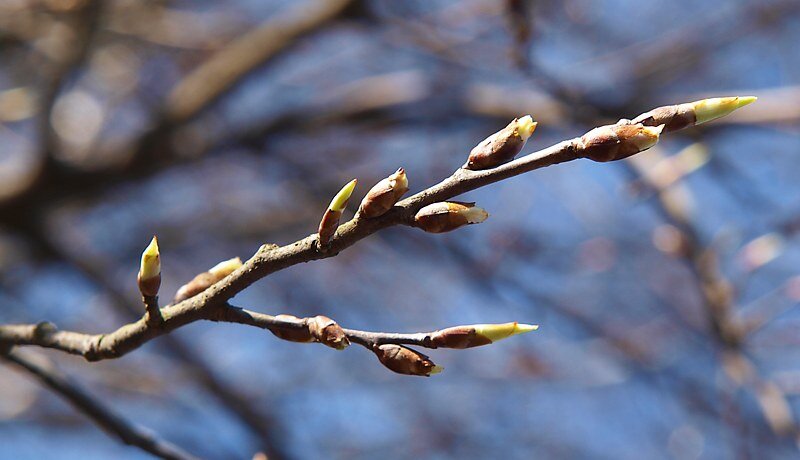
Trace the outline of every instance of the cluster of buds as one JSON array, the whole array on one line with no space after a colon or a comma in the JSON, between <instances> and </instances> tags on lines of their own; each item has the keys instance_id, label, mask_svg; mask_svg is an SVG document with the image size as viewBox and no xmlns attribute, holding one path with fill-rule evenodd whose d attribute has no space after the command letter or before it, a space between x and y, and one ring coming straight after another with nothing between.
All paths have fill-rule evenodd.
<instances>
[{"instance_id":1,"label":"cluster of buds","mask_svg":"<svg viewBox=\"0 0 800 460\"><path fill-rule=\"evenodd\" d=\"M357 183L357 179L353 179L340 190L333 199L323 216L320 222L318 230L318 246L322 249L327 247L330 243L333 236L338 228L340 219L350 197Z\"/></svg>"},{"instance_id":2,"label":"cluster of buds","mask_svg":"<svg viewBox=\"0 0 800 460\"><path fill-rule=\"evenodd\" d=\"M401 345L393 344L374 345L373 351L384 366L397 373L407 375L423 376L427 377L441 372L444 368L434 364L428 356Z\"/></svg>"},{"instance_id":3,"label":"cluster of buds","mask_svg":"<svg viewBox=\"0 0 800 460\"><path fill-rule=\"evenodd\" d=\"M514 159L520 152L536 128L537 124L529 114L518 119L514 119L504 128L488 137L473 148L470 153L466 167L473 170L489 169Z\"/></svg>"},{"instance_id":4,"label":"cluster of buds","mask_svg":"<svg viewBox=\"0 0 800 460\"><path fill-rule=\"evenodd\" d=\"M538 329L538 325L521 324L516 322L499 324L484 324L457 326L441 330L432 334L431 339L433 344L438 347L459 349L468 348L491 344L500 340L513 336L533 331Z\"/></svg>"},{"instance_id":5,"label":"cluster of buds","mask_svg":"<svg viewBox=\"0 0 800 460\"><path fill-rule=\"evenodd\" d=\"M329 347L339 350L343 349L350 345L349 340L341 327L332 319L322 315L317 316L303 320L292 315L284 314L276 315L276 319L297 322L301 322L307 327L292 329L285 329L275 328L270 330L274 335L284 340L303 343L319 342Z\"/></svg>"},{"instance_id":6,"label":"cluster of buds","mask_svg":"<svg viewBox=\"0 0 800 460\"><path fill-rule=\"evenodd\" d=\"M646 126L638 123L634 124L620 124L602 126L591 130L580 138L579 154L594 161L603 162L619 160L630 156L645 150L656 144L665 125L660 125L656 127Z\"/></svg>"},{"instance_id":7,"label":"cluster of buds","mask_svg":"<svg viewBox=\"0 0 800 460\"><path fill-rule=\"evenodd\" d=\"M436 203L426 206L419 210L415 216L415 225L425 231L432 233L440 233L452 231L464 225L481 223L488 218L488 213L482 208L475 206L475 203L469 203L452 201L450 202L442 202Z\"/></svg>"},{"instance_id":8,"label":"cluster of buds","mask_svg":"<svg viewBox=\"0 0 800 460\"><path fill-rule=\"evenodd\" d=\"M742 96L740 97L731 97L711 98L693 102L675 105L658 107L635 118L631 123L649 126L657 126L664 125L664 132L669 132L704 123L727 115L737 109L754 102L757 98L753 96Z\"/></svg>"},{"instance_id":9,"label":"cluster of buds","mask_svg":"<svg viewBox=\"0 0 800 460\"><path fill-rule=\"evenodd\" d=\"M384 214L396 204L399 200L408 190L408 182L404 168L399 168L395 173L377 183L367 194L361 203L359 209L359 214L367 218L373 218Z\"/></svg>"},{"instance_id":10,"label":"cluster of buds","mask_svg":"<svg viewBox=\"0 0 800 460\"><path fill-rule=\"evenodd\" d=\"M140 268L137 277L137 281L140 292L144 298L154 298L158 296L161 283L161 272L160 255L158 245L157 237L153 236L152 240L142 254Z\"/></svg>"},{"instance_id":11,"label":"cluster of buds","mask_svg":"<svg viewBox=\"0 0 800 460\"><path fill-rule=\"evenodd\" d=\"M177 303L201 293L209 287L221 280L243 265L240 258L236 257L219 263L206 272L198 274L189 282L180 287L175 295L174 302Z\"/></svg>"}]
</instances>

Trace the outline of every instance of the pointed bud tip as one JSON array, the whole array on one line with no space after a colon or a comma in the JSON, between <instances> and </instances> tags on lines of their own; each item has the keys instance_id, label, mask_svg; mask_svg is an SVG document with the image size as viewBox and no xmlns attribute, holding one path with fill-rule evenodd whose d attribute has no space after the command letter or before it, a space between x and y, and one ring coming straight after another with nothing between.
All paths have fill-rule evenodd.
<instances>
[{"instance_id":1,"label":"pointed bud tip","mask_svg":"<svg viewBox=\"0 0 800 460\"><path fill-rule=\"evenodd\" d=\"M151 241L142 254L140 269L139 275L141 279L148 279L160 275L160 255L157 237L154 235Z\"/></svg>"},{"instance_id":2,"label":"pointed bud tip","mask_svg":"<svg viewBox=\"0 0 800 460\"><path fill-rule=\"evenodd\" d=\"M435 375L440 373L444 370L444 366L434 365L431 369L429 373L429 375Z\"/></svg>"},{"instance_id":3,"label":"pointed bud tip","mask_svg":"<svg viewBox=\"0 0 800 460\"><path fill-rule=\"evenodd\" d=\"M491 324L479 324L471 326L479 336L481 336L493 343L515 335L517 335L533 331L538 329L538 325L523 324L515 322L509 322L511 323Z\"/></svg>"},{"instance_id":4,"label":"pointed bud tip","mask_svg":"<svg viewBox=\"0 0 800 460\"><path fill-rule=\"evenodd\" d=\"M530 115L525 115L518 120L518 132L520 136L523 141L527 141L533 133L537 127L538 123L534 121Z\"/></svg>"},{"instance_id":5,"label":"pointed bud tip","mask_svg":"<svg viewBox=\"0 0 800 460\"><path fill-rule=\"evenodd\" d=\"M537 330L539 327L539 325L533 325L529 324L517 323L513 335L523 334L529 332Z\"/></svg>"},{"instance_id":6,"label":"pointed bud tip","mask_svg":"<svg viewBox=\"0 0 800 460\"><path fill-rule=\"evenodd\" d=\"M727 115L731 113L735 110L750 104L756 101L758 97L752 96L739 96L737 97L729 97L711 98L698 101L692 103L696 117L696 124L701 124Z\"/></svg>"},{"instance_id":7,"label":"pointed bud tip","mask_svg":"<svg viewBox=\"0 0 800 460\"><path fill-rule=\"evenodd\" d=\"M331 202L329 206L329 210L339 212L343 211L357 183L357 179L353 179L344 186L335 196Z\"/></svg>"}]
</instances>

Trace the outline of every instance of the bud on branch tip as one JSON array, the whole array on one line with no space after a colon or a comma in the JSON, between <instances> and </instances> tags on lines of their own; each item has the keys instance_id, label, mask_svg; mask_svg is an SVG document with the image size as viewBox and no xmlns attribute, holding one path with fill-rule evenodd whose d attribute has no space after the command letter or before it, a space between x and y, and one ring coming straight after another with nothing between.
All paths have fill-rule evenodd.
<instances>
[{"instance_id":1,"label":"bud on branch tip","mask_svg":"<svg viewBox=\"0 0 800 460\"><path fill-rule=\"evenodd\" d=\"M362 201L359 208L359 213L366 218L373 218L385 214L408 190L408 181L404 168L399 168L396 172L380 181L369 191Z\"/></svg>"},{"instance_id":2,"label":"bud on branch tip","mask_svg":"<svg viewBox=\"0 0 800 460\"><path fill-rule=\"evenodd\" d=\"M348 183L338 192L330 203L329 208L331 211L342 212L345 208L350 197L357 183L357 179L354 179Z\"/></svg>"},{"instance_id":3,"label":"bud on branch tip","mask_svg":"<svg viewBox=\"0 0 800 460\"><path fill-rule=\"evenodd\" d=\"M529 114L518 119L514 119L503 129L489 136L471 150L466 167L473 170L489 169L512 160L523 149L525 144L536 128L537 124Z\"/></svg>"},{"instance_id":4,"label":"bud on branch tip","mask_svg":"<svg viewBox=\"0 0 800 460\"><path fill-rule=\"evenodd\" d=\"M756 96L740 96L738 97L731 97L711 98L698 101L692 103L696 117L696 124L701 124L728 115L737 109L745 106L757 100Z\"/></svg>"},{"instance_id":5,"label":"bud on branch tip","mask_svg":"<svg viewBox=\"0 0 800 460\"><path fill-rule=\"evenodd\" d=\"M438 347L461 349L487 345L512 336L529 332L538 329L538 325L521 324L516 322L499 324L482 324L459 326L449 328L438 331L433 334L431 338L434 344Z\"/></svg>"},{"instance_id":6,"label":"bud on branch tip","mask_svg":"<svg viewBox=\"0 0 800 460\"><path fill-rule=\"evenodd\" d=\"M142 254L140 268L137 278L139 289L143 296L148 297L157 297L161 282L161 273L160 256L157 238L155 235L149 244Z\"/></svg>"},{"instance_id":7,"label":"bud on branch tip","mask_svg":"<svg viewBox=\"0 0 800 460\"><path fill-rule=\"evenodd\" d=\"M324 250L329 244L339 225L339 221L350 197L357 183L357 179L353 179L340 190L333 199L321 220L318 229L318 244L319 248Z\"/></svg>"},{"instance_id":8,"label":"bud on branch tip","mask_svg":"<svg viewBox=\"0 0 800 460\"><path fill-rule=\"evenodd\" d=\"M153 236L152 240L142 254L139 274L142 279L148 279L160 275L161 268L160 263L160 255L158 245L157 237Z\"/></svg>"}]
</instances>

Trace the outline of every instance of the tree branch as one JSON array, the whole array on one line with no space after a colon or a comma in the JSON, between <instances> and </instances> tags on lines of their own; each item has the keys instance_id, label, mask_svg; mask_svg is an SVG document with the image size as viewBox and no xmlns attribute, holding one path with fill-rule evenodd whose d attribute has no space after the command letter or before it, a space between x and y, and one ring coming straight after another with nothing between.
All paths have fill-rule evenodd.
<instances>
[{"instance_id":1,"label":"tree branch","mask_svg":"<svg viewBox=\"0 0 800 460\"><path fill-rule=\"evenodd\" d=\"M58 330L51 324L0 326L0 343L19 345L36 345L82 356L90 361L117 358L135 349L150 340L187 324L200 320L236 322L274 330L307 328L303 320L289 320L230 307L227 302L234 296L258 280L280 270L302 263L334 256L364 238L384 228L396 225L414 226L414 216L421 208L523 173L586 156L601 161L620 159L653 145L624 150L629 139L615 135L642 127L622 119L618 124L594 129L580 138L570 139L490 169L476 170L460 168L443 181L400 202L383 215L372 219L363 218L359 214L338 228L331 241L322 251L319 247L317 233L283 247L265 244L242 266L198 295L161 310L163 321L149 324L144 317L111 333L94 335ZM690 103L658 108L638 116L634 121L650 126L667 126L668 131L682 129L695 124L694 104L708 112L707 103ZM424 334L390 334L348 330L345 334L358 344L401 343L427 346Z\"/></svg>"},{"instance_id":2,"label":"tree branch","mask_svg":"<svg viewBox=\"0 0 800 460\"><path fill-rule=\"evenodd\" d=\"M82 388L51 366L42 364L34 360L12 351L4 352L0 349L0 358L24 370L32 375L44 385L60 395L72 404L75 408L89 417L98 425L125 444L137 447L156 456L164 459L185 460L197 458L178 447L164 440L160 439L152 432L129 422L104 405Z\"/></svg>"}]
</instances>

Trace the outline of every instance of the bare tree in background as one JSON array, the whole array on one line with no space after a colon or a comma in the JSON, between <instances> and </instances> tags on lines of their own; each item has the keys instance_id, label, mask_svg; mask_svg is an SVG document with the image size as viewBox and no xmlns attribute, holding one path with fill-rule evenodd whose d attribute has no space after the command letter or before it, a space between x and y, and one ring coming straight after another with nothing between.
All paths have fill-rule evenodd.
<instances>
[{"instance_id":1,"label":"bare tree in background","mask_svg":"<svg viewBox=\"0 0 800 460\"><path fill-rule=\"evenodd\" d=\"M784 154L780 129L796 141L797 91L794 86L758 91L759 103L732 114L754 97L711 98L750 91L748 79L723 81L701 65L748 38L786 31L799 5L790 1L673 12L683 21L659 35L619 27L626 15L611 21L581 2L419 2L343 1L207 4L78 0L0 4L0 176L0 267L1 281L0 352L11 368L24 370L121 441L163 458L242 457L260 451L270 458L305 457L324 450L334 457L371 457L396 444L419 454L516 457L532 451L555 457L650 456L790 456L798 437L791 313L800 295L792 267L798 191L788 182L764 183L765 163L753 153L732 161L725 149L764 149L745 137L759 130L777 171L791 171L798 163ZM25 380L9 379L18 404L0 404L0 418L30 417L46 430L54 409L37 401ZM167 428L136 405L144 396L166 402L163 418L208 411L198 426ZM602 410L559 387L564 381L581 388L624 386L629 397L619 403L607 392ZM473 348L536 329L530 322L545 326L532 339L428 358L419 348ZM336 434L349 422L358 431L382 407L395 407L370 437ZM441 359L448 360L445 373L420 385L373 372L374 361L397 373L426 376L442 372ZM552 54L559 46L589 56L556 73ZM317 342L340 351L352 343L372 353L332 355L317 347L297 347L287 342ZM362 409L353 395L329 396L334 382L346 382L374 406ZM591 429L582 437L569 424L579 413ZM230 432L203 434L230 419L237 420ZM612 163L595 168L572 165L581 158ZM621 409L627 404L653 406L639 414ZM58 351L107 364L69 361ZM656 21L657 11L643 8L637 17ZM601 421L610 406L619 426ZM399 403L392 388L408 392L409 400ZM608 182L619 180L625 187L609 193ZM257 329L266 329L284 342L264 338ZM507 179L566 161L561 167ZM741 235L729 227L751 224ZM0 426L0 438L16 435Z\"/></svg>"}]
</instances>

